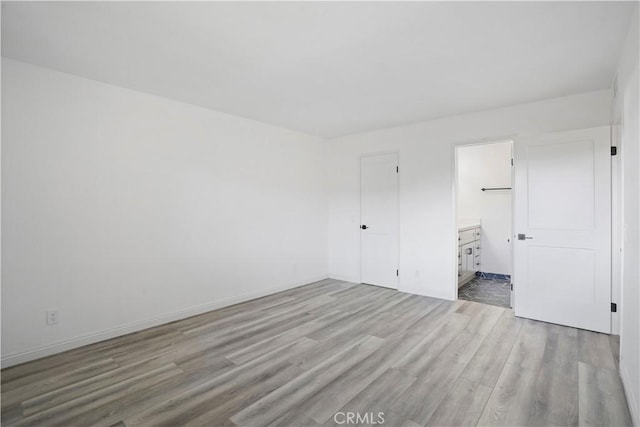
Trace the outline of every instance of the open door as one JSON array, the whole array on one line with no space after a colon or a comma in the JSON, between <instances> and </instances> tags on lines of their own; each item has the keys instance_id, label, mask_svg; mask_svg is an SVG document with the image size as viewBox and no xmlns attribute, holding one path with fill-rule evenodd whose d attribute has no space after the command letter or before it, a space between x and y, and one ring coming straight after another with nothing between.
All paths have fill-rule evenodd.
<instances>
[{"instance_id":1,"label":"open door","mask_svg":"<svg viewBox=\"0 0 640 427\"><path fill-rule=\"evenodd\" d=\"M515 168L514 267L515 315L523 317L610 334L611 262L610 134L608 127L602 127L540 136L520 140L515 145L514 154Z\"/></svg>"},{"instance_id":2,"label":"open door","mask_svg":"<svg viewBox=\"0 0 640 427\"><path fill-rule=\"evenodd\" d=\"M397 289L398 283L398 153L392 153L367 156L361 158L361 269L361 282L381 286Z\"/></svg>"}]
</instances>

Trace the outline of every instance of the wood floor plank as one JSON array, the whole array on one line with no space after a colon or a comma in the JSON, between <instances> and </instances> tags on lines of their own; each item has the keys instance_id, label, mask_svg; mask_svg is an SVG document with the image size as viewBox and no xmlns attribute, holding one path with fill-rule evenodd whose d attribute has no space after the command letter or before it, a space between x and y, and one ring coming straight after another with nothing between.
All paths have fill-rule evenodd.
<instances>
[{"instance_id":1,"label":"wood floor plank","mask_svg":"<svg viewBox=\"0 0 640 427\"><path fill-rule=\"evenodd\" d=\"M482 309L476 310L462 311L474 316L473 320L466 315L459 314L458 309L451 313L451 317L459 316L467 319L462 330L455 329L458 333L442 348L436 345L432 356L428 354L423 358L427 363L419 362L420 369L411 371L419 378L394 403L391 409L410 420L424 425L433 415L441 403L443 398L457 382L459 377L486 338L481 332L486 333L491 330L502 314L501 310L491 313ZM399 369L405 369L404 365ZM451 305L451 309L456 307Z\"/></svg>"},{"instance_id":2,"label":"wood floor plank","mask_svg":"<svg viewBox=\"0 0 640 427\"><path fill-rule=\"evenodd\" d=\"M613 357L609 336L601 333L582 330L578 330L578 349L579 361L597 367L609 369L616 369L616 363Z\"/></svg>"},{"instance_id":3,"label":"wood floor plank","mask_svg":"<svg viewBox=\"0 0 640 427\"><path fill-rule=\"evenodd\" d=\"M118 368L118 364L111 357L94 363L89 363L76 369L71 370L45 379L34 380L33 378L28 382L23 382L21 386L4 390L4 384L3 386L2 406L9 405L21 402L42 394L50 392L64 386L86 380L90 381L96 376L113 370Z\"/></svg>"},{"instance_id":4,"label":"wood floor plank","mask_svg":"<svg viewBox=\"0 0 640 427\"><path fill-rule=\"evenodd\" d=\"M499 307L482 304L475 304L473 305L481 307L472 314L468 314L472 319L468 328L467 329L475 334L484 335L488 335L493 329L501 317L506 313L512 311Z\"/></svg>"},{"instance_id":5,"label":"wood floor plank","mask_svg":"<svg viewBox=\"0 0 640 427\"><path fill-rule=\"evenodd\" d=\"M517 338L507 359L507 363L513 364L535 371L539 369L543 361L547 339L547 328L545 323L535 321L529 319L525 319Z\"/></svg>"},{"instance_id":6,"label":"wood floor plank","mask_svg":"<svg viewBox=\"0 0 640 427\"><path fill-rule=\"evenodd\" d=\"M371 403L373 408L377 412L383 412L388 409L396 398L400 395L416 381L416 377L412 377L397 369L390 368L358 394L358 398L365 400Z\"/></svg>"},{"instance_id":7,"label":"wood floor plank","mask_svg":"<svg viewBox=\"0 0 640 427\"><path fill-rule=\"evenodd\" d=\"M245 322L233 323L231 327L224 327L225 325L214 324L210 325L204 325L184 331L184 334L188 336L192 334L198 335L208 342L214 341L238 333L249 334L266 327L267 325L276 324L283 321L287 321L300 317L308 317L307 313L311 307L318 307L324 304L328 304L332 302L331 298L324 295L308 301L297 301L289 306L280 308L274 312L256 317Z\"/></svg>"},{"instance_id":8,"label":"wood floor plank","mask_svg":"<svg viewBox=\"0 0 640 427\"><path fill-rule=\"evenodd\" d=\"M282 366L276 366L271 370L261 370L260 374L249 381L245 379L230 383L224 387L218 387L210 392L191 396L186 404L180 405L179 412L170 417L165 414L159 419L155 419L152 424L159 427L165 426L170 427L178 425L203 426L209 426L214 425L221 420L227 420L244 405L249 405L262 398L299 376L302 371L293 365L286 364ZM150 423L145 421L144 426ZM137 424L131 422L132 426Z\"/></svg>"},{"instance_id":9,"label":"wood floor plank","mask_svg":"<svg viewBox=\"0 0 640 427\"><path fill-rule=\"evenodd\" d=\"M281 309L284 306L297 300L292 297L282 297L266 303L258 310L248 310L248 306L246 310L238 310L227 315L211 316L198 316L198 320L192 320L179 326L179 330L183 333L187 334L218 329L222 329L230 325L237 326L254 321L264 316L263 312L269 312L270 309L275 308Z\"/></svg>"},{"instance_id":10,"label":"wood floor plank","mask_svg":"<svg viewBox=\"0 0 640 427\"><path fill-rule=\"evenodd\" d=\"M615 335L608 335L611 353L613 357L616 369L619 369L620 347L620 337Z\"/></svg>"},{"instance_id":11,"label":"wood floor plank","mask_svg":"<svg viewBox=\"0 0 640 427\"><path fill-rule=\"evenodd\" d=\"M590 365L579 361L578 365L579 373L579 425L584 426L632 426L630 413L624 399L624 391L617 372L609 369Z\"/></svg>"},{"instance_id":12,"label":"wood floor plank","mask_svg":"<svg viewBox=\"0 0 640 427\"><path fill-rule=\"evenodd\" d=\"M443 399L425 425L440 426L471 426L476 424L490 396L492 389L481 384L472 382L464 378L459 378L456 384Z\"/></svg>"},{"instance_id":13,"label":"wood floor plank","mask_svg":"<svg viewBox=\"0 0 640 427\"><path fill-rule=\"evenodd\" d=\"M218 374L226 371L236 366L232 362L221 356L217 355L212 355L205 351L199 351L195 352L189 351L183 353L180 349L176 349L176 351L169 356L179 368L188 374L194 372L200 372L204 375L210 375L214 373Z\"/></svg>"},{"instance_id":14,"label":"wood floor plank","mask_svg":"<svg viewBox=\"0 0 640 427\"><path fill-rule=\"evenodd\" d=\"M166 365L166 366L143 373L107 387L90 393L68 401L54 407L25 418L15 425L22 426L63 425L70 425L69 420L83 412L92 410L119 398L123 393L138 393L142 392L151 385L158 383L175 376L182 374L182 371L174 365Z\"/></svg>"},{"instance_id":15,"label":"wood floor plank","mask_svg":"<svg viewBox=\"0 0 640 427\"><path fill-rule=\"evenodd\" d=\"M421 427L420 424L418 424L410 420L406 420L399 426L402 427Z\"/></svg>"},{"instance_id":16,"label":"wood floor plank","mask_svg":"<svg viewBox=\"0 0 640 427\"><path fill-rule=\"evenodd\" d=\"M346 415L349 414L363 414L371 412L372 403L358 395L352 399L345 405L337 411L323 423L318 425L325 427L335 427L346 424L348 422L347 416L351 417L351 425L358 425L363 423L356 423L352 415Z\"/></svg>"},{"instance_id":17,"label":"wood floor plank","mask_svg":"<svg viewBox=\"0 0 640 427\"><path fill-rule=\"evenodd\" d=\"M385 387L378 379L388 370L396 359L413 348L418 343L418 337L402 336L384 343L380 348L364 359L346 373L325 386L322 390L307 400L303 408L312 419L321 425L340 409L342 405L367 388L370 396L376 391L371 385L377 381L378 386L382 386L387 389L392 388L387 382ZM383 404L379 399L378 403Z\"/></svg>"},{"instance_id":18,"label":"wood floor plank","mask_svg":"<svg viewBox=\"0 0 640 427\"><path fill-rule=\"evenodd\" d=\"M578 425L578 396L575 392L578 386L577 337L577 330L550 324L545 324L548 331L543 360L534 388L533 400L531 404L528 421L529 425L536 426L560 425L573 426Z\"/></svg>"},{"instance_id":19,"label":"wood floor plank","mask_svg":"<svg viewBox=\"0 0 640 427\"><path fill-rule=\"evenodd\" d=\"M379 321L375 322L369 333L372 335L384 338L401 333L412 327L420 321L420 325L426 325L431 323L430 319L435 319L437 317L430 314L445 302L441 300L430 299L425 300L415 295L405 299L388 312L388 316L380 316Z\"/></svg>"},{"instance_id":20,"label":"wood floor plank","mask_svg":"<svg viewBox=\"0 0 640 427\"><path fill-rule=\"evenodd\" d=\"M68 425L75 425L101 427L109 427L123 420L154 407L186 391L197 387L209 379L205 372L188 373L170 378L165 381L151 385L142 393L124 395L119 398L97 408L82 412L70 419ZM211 376L216 376L217 372L211 372Z\"/></svg>"},{"instance_id":21,"label":"wood floor plank","mask_svg":"<svg viewBox=\"0 0 640 427\"><path fill-rule=\"evenodd\" d=\"M618 341L615 337L515 317L512 310L465 301L446 301L398 292L391 289L327 279L317 282L2 370L1 375L1 422L3 426L119 426L199 425L261 427L266 425L305 427L340 425L333 417L340 412L360 413L359 425L379 426L371 416L384 412L385 425L395 427L485 425L569 426L582 425L629 425L630 418L617 368Z\"/></svg>"},{"instance_id":22,"label":"wood floor plank","mask_svg":"<svg viewBox=\"0 0 640 427\"><path fill-rule=\"evenodd\" d=\"M519 335L522 323L522 319L515 318L512 311L508 310L503 313L478 350L466 367L462 375L467 379L493 388L497 381L500 375L517 337Z\"/></svg>"},{"instance_id":23,"label":"wood floor plank","mask_svg":"<svg viewBox=\"0 0 640 427\"><path fill-rule=\"evenodd\" d=\"M268 425L270 427L290 427L294 426L305 427L317 427L318 425L315 421L311 420L304 412L296 410L292 410L285 413L285 414ZM239 427L252 427L254 426L238 424Z\"/></svg>"},{"instance_id":24,"label":"wood floor plank","mask_svg":"<svg viewBox=\"0 0 640 427\"><path fill-rule=\"evenodd\" d=\"M272 350L285 344L310 335L314 332L320 329L325 328L332 323L339 322L341 318L341 311L335 310L292 328L280 334L266 338L266 339L240 349L225 356L229 360L239 365L246 363Z\"/></svg>"},{"instance_id":25,"label":"wood floor plank","mask_svg":"<svg viewBox=\"0 0 640 427\"><path fill-rule=\"evenodd\" d=\"M383 341L376 337L368 336L363 339L355 342L352 346L328 359L311 370L307 371L291 382L234 415L230 418L235 424L250 425L259 425L268 424L274 421L315 393L319 389L334 380L380 347Z\"/></svg>"},{"instance_id":26,"label":"wood floor plank","mask_svg":"<svg viewBox=\"0 0 640 427\"><path fill-rule=\"evenodd\" d=\"M434 359L437 358L447 345L466 327L470 320L469 316L453 313L446 322L430 333L419 343L410 350L396 362L393 366L404 371L409 375L414 377L421 376L423 372L427 369Z\"/></svg>"},{"instance_id":27,"label":"wood floor plank","mask_svg":"<svg viewBox=\"0 0 640 427\"><path fill-rule=\"evenodd\" d=\"M346 350L352 346L354 342L357 342L367 337L368 335L362 333L360 334L346 334L337 336L329 340L319 343L319 345L324 351L318 351L315 349L296 355L290 358L290 362L295 365L300 367L305 370L312 370L320 364L325 362L328 357Z\"/></svg>"},{"instance_id":28,"label":"wood floor plank","mask_svg":"<svg viewBox=\"0 0 640 427\"><path fill-rule=\"evenodd\" d=\"M27 370L29 364L24 364L5 369L11 373L14 369L25 373L21 376L15 376L7 374L2 376L2 392L8 392L14 390L22 389L22 393L26 389L32 388L35 383L39 387L46 388L45 384L50 383L54 384L64 380L65 377L73 381L73 376L77 374L82 377L84 372L90 371L101 368L110 369L118 364L114 361L113 357L103 355L97 359L96 357L88 358L85 363L79 364L73 360L65 363L59 361L50 368L40 369L40 367L34 367L33 373ZM46 366L51 366L49 359L42 362ZM8 377L7 381L4 377Z\"/></svg>"},{"instance_id":29,"label":"wood floor plank","mask_svg":"<svg viewBox=\"0 0 640 427\"><path fill-rule=\"evenodd\" d=\"M2 407L1 417L0 421L0 425L14 425L18 422L23 418L22 408L20 403L15 403L10 405L4 404Z\"/></svg>"},{"instance_id":30,"label":"wood floor plank","mask_svg":"<svg viewBox=\"0 0 640 427\"><path fill-rule=\"evenodd\" d=\"M528 423L530 408L534 399L535 384L537 377L537 372L523 367L517 364L506 363L502 372L479 420L477 425L486 426L526 426Z\"/></svg>"},{"instance_id":31,"label":"wood floor plank","mask_svg":"<svg viewBox=\"0 0 640 427\"><path fill-rule=\"evenodd\" d=\"M378 414L382 414L384 420L384 424L391 425L401 425L406 420L394 413L392 414L389 408L394 400L417 379L413 377L409 377L401 371L396 369L389 369L382 375L338 410L321 425L326 426L339 426L346 418L347 413L364 415L368 413L369 419L373 418L378 421ZM366 425L366 423L356 424L357 425Z\"/></svg>"},{"instance_id":32,"label":"wood floor plank","mask_svg":"<svg viewBox=\"0 0 640 427\"><path fill-rule=\"evenodd\" d=\"M428 300L418 299L417 304L418 310L409 312L407 314L401 321L406 325L406 330L418 330L422 331L435 329L448 320L449 316L454 313L461 303L458 301L453 302L449 301L438 301L437 305L431 309L432 305L431 301ZM424 309L420 309L420 307L424 307Z\"/></svg>"},{"instance_id":33,"label":"wood floor plank","mask_svg":"<svg viewBox=\"0 0 640 427\"><path fill-rule=\"evenodd\" d=\"M120 352L132 343L144 342L148 343L157 337L165 341L174 331L174 327L168 324L105 341L92 344L39 359L37 363L29 362L3 369L1 373L2 391L8 391L28 383L43 381L54 376L64 374L81 366L110 358L113 351Z\"/></svg>"},{"instance_id":34,"label":"wood floor plank","mask_svg":"<svg viewBox=\"0 0 640 427\"><path fill-rule=\"evenodd\" d=\"M181 343L182 348L191 346L201 351L207 351L212 356L217 356L229 354L237 350L261 341L270 336L276 335L295 327L301 323L309 321L315 317L303 311L296 310L294 314L284 315L276 318L272 318L262 324L256 324L248 328L229 329L222 333L215 333L215 336L199 335L193 336Z\"/></svg>"},{"instance_id":35,"label":"wood floor plank","mask_svg":"<svg viewBox=\"0 0 640 427\"><path fill-rule=\"evenodd\" d=\"M485 336L474 334L469 329L464 329L448 346L444 348L436 358L434 358L430 364L425 366L421 371L417 372L417 376L420 378L430 375L430 373L441 369L446 370L452 365L455 366L461 365L466 367L471 359L473 358L486 338Z\"/></svg>"},{"instance_id":36,"label":"wood floor plank","mask_svg":"<svg viewBox=\"0 0 640 427\"><path fill-rule=\"evenodd\" d=\"M152 359L143 360L102 373L93 377L84 379L75 383L60 387L22 402L24 416L28 416L62 404L66 402L83 396L126 380L129 378L167 365L164 361L151 358Z\"/></svg>"},{"instance_id":37,"label":"wood floor plank","mask_svg":"<svg viewBox=\"0 0 640 427\"><path fill-rule=\"evenodd\" d=\"M303 338L298 341L266 354L248 364L237 367L198 385L173 396L169 399L132 417L125 419L126 426L145 425L151 425L179 418L185 413L191 413L191 408L195 407L202 403L203 399L212 398L242 384L253 384L256 379L262 376L272 376L280 370L285 369L291 366L287 359L292 355L316 346L316 342L307 338Z\"/></svg>"},{"instance_id":38,"label":"wood floor plank","mask_svg":"<svg viewBox=\"0 0 640 427\"><path fill-rule=\"evenodd\" d=\"M437 408L444 397L453 386L463 370L465 365L461 363L454 362L448 365L448 369L444 369L431 370L421 378L419 378L402 394L395 400L390 409L404 417L424 426Z\"/></svg>"},{"instance_id":39,"label":"wood floor plank","mask_svg":"<svg viewBox=\"0 0 640 427\"><path fill-rule=\"evenodd\" d=\"M333 306L339 310L351 314L342 320L344 321L330 323L327 327L321 329L314 332L309 335L312 339L322 342L341 335L358 333L354 331L364 332L371 328L371 324L373 324L380 313L393 303L386 298L373 300L366 303L359 302L351 307L347 308L339 305Z\"/></svg>"},{"instance_id":40,"label":"wood floor plank","mask_svg":"<svg viewBox=\"0 0 640 427\"><path fill-rule=\"evenodd\" d=\"M285 300L296 300L308 298L309 295L314 296L321 294L327 294L333 290L342 289L343 286L354 285L346 282L338 281L331 279L327 279L319 281L241 303L225 307L185 319L170 323L169 325L174 325L178 331L184 331L204 324L217 322L221 319L232 319L236 316L247 317L258 315L260 311L267 311L271 308L280 304Z\"/></svg>"}]
</instances>

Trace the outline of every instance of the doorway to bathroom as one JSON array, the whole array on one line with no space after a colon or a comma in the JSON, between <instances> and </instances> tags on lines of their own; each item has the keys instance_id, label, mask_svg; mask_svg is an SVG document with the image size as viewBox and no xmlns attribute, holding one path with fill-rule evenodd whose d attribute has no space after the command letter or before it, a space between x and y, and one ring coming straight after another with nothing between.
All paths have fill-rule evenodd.
<instances>
[{"instance_id":1,"label":"doorway to bathroom","mask_svg":"<svg viewBox=\"0 0 640 427\"><path fill-rule=\"evenodd\" d=\"M511 277L513 264L512 239L513 207L512 191L513 185L513 140L505 140L471 145L460 145L455 147L455 197L457 217L458 260L457 297L461 299L508 308L513 305Z\"/></svg>"}]
</instances>

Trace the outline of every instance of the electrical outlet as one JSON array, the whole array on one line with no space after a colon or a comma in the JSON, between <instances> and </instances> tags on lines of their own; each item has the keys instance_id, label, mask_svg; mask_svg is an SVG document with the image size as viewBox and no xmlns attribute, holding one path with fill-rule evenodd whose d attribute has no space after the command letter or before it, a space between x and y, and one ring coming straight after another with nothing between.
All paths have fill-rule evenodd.
<instances>
[{"instance_id":1,"label":"electrical outlet","mask_svg":"<svg viewBox=\"0 0 640 427\"><path fill-rule=\"evenodd\" d=\"M50 309L52 310L47 310L46 315L46 321L47 325L51 325L58 324L59 322L59 311L56 309Z\"/></svg>"}]
</instances>

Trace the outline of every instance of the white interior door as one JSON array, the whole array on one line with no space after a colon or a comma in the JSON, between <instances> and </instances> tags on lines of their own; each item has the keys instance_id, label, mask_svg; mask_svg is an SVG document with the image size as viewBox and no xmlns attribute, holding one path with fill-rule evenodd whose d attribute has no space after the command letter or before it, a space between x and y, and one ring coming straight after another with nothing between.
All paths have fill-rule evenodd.
<instances>
[{"instance_id":1,"label":"white interior door","mask_svg":"<svg viewBox=\"0 0 640 427\"><path fill-rule=\"evenodd\" d=\"M610 332L611 285L610 281L611 255L610 141L608 127L602 127L547 135L521 140L515 146L515 157L514 279L515 315L523 317L606 333Z\"/></svg>"},{"instance_id":2,"label":"white interior door","mask_svg":"<svg viewBox=\"0 0 640 427\"><path fill-rule=\"evenodd\" d=\"M397 289L398 283L398 153L391 153L361 157L361 164L361 258L361 282L376 285Z\"/></svg>"}]
</instances>

